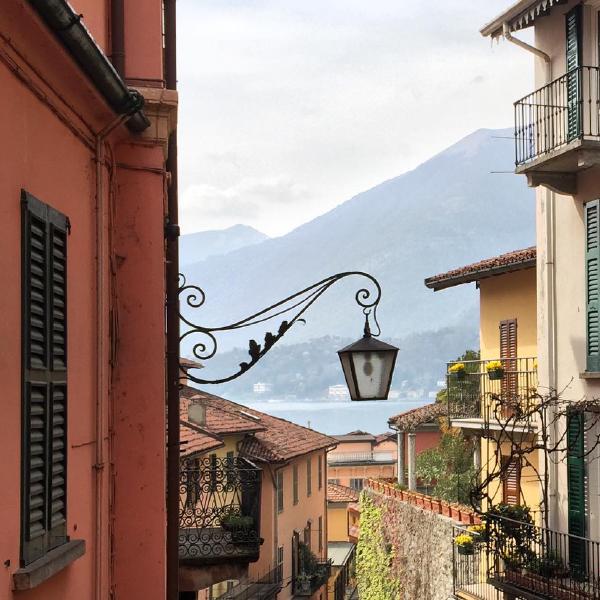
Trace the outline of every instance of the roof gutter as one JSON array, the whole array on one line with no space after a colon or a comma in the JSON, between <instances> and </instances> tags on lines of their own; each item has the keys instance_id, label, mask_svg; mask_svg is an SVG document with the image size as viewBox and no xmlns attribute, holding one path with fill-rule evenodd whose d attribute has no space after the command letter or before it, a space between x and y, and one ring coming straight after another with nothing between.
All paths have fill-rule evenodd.
<instances>
[{"instance_id":1,"label":"roof gutter","mask_svg":"<svg viewBox=\"0 0 600 600\"><path fill-rule=\"evenodd\" d=\"M551 80L551 59L549 55L538 48L512 36L508 22L505 21L502 26L503 37L508 41L531 53L540 58L545 62L546 68L546 81L548 84Z\"/></svg>"},{"instance_id":2,"label":"roof gutter","mask_svg":"<svg viewBox=\"0 0 600 600\"><path fill-rule=\"evenodd\" d=\"M143 111L144 97L136 90L130 89L122 79L82 22L82 16L75 13L67 0L28 0L29 3L88 77L113 111L118 115L131 115L127 122L128 129L137 134L149 127L150 123Z\"/></svg>"},{"instance_id":3,"label":"roof gutter","mask_svg":"<svg viewBox=\"0 0 600 600\"><path fill-rule=\"evenodd\" d=\"M433 281L426 279L424 283L427 288L438 291L466 283L470 283L511 272L524 270L536 267L536 258L516 264L512 264L460 275L441 280Z\"/></svg>"}]
</instances>

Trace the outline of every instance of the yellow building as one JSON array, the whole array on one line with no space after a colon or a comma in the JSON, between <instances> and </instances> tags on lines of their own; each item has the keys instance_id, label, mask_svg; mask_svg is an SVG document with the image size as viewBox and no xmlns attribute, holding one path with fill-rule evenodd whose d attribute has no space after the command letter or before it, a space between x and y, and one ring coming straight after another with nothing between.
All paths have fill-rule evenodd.
<instances>
[{"instance_id":1,"label":"yellow building","mask_svg":"<svg viewBox=\"0 0 600 600\"><path fill-rule=\"evenodd\" d=\"M540 475L538 453L532 447L538 428L535 393L537 382L536 247L532 247L488 259L428 278L424 284L435 291L474 282L480 292L480 356L472 360L451 361L448 365L447 388L448 411L452 425L461 429L466 437L478 436L481 441L476 446L474 461L483 487L481 497L483 508L500 504L529 506L535 513L540 511ZM517 441L522 455L516 456L512 448Z\"/></svg>"},{"instance_id":2,"label":"yellow building","mask_svg":"<svg viewBox=\"0 0 600 600\"><path fill-rule=\"evenodd\" d=\"M328 557L327 499L327 451L335 446L335 440L329 436L184 385L180 395L181 452L180 563L180 599L185 600L215 600L234 597L259 597L265 600L288 600L297 595L316 600L326 600L331 567Z\"/></svg>"}]
</instances>

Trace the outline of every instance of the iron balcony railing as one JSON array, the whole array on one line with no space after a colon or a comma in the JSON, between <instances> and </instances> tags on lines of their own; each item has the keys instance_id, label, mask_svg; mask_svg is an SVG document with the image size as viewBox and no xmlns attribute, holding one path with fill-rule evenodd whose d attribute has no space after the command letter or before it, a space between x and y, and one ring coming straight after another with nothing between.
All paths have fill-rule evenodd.
<instances>
[{"instance_id":1,"label":"iron balcony railing","mask_svg":"<svg viewBox=\"0 0 600 600\"><path fill-rule=\"evenodd\" d=\"M590 600L600 598L600 542L569 534L559 532L535 525L509 519L505 517L489 516L487 522L488 581L500 590L516 597L539 598L551 600Z\"/></svg>"},{"instance_id":2,"label":"iron balcony railing","mask_svg":"<svg viewBox=\"0 0 600 600\"><path fill-rule=\"evenodd\" d=\"M572 70L514 103L515 121L515 146L517 167L542 157L576 140L600 141L600 69L596 67L583 66Z\"/></svg>"},{"instance_id":3,"label":"iron balcony railing","mask_svg":"<svg viewBox=\"0 0 600 600\"><path fill-rule=\"evenodd\" d=\"M260 508L261 470L243 458L220 458L213 456L196 459L186 459L181 463L180 478L179 558L181 563L196 565L212 564L229 560L249 563L258 559L260 543Z\"/></svg>"},{"instance_id":4,"label":"iron balcony railing","mask_svg":"<svg viewBox=\"0 0 600 600\"><path fill-rule=\"evenodd\" d=\"M281 566L277 566L263 576L255 577L251 580L247 578L237 581L235 585L218 596L214 596L214 600L274 600L282 588Z\"/></svg>"},{"instance_id":5,"label":"iron balcony railing","mask_svg":"<svg viewBox=\"0 0 600 600\"><path fill-rule=\"evenodd\" d=\"M488 582L488 574L490 570L490 562L484 537L468 531L465 527L454 526L453 531L453 537L467 533L476 540L472 549L467 553L461 553L456 545L453 546L453 587L454 593L457 597L481 600L504 600L501 592Z\"/></svg>"},{"instance_id":6,"label":"iron balcony railing","mask_svg":"<svg viewBox=\"0 0 600 600\"><path fill-rule=\"evenodd\" d=\"M327 582L331 573L331 562L326 558L327 546L322 533L305 527L303 534L304 541L300 541L300 532L295 532L292 538L292 591L295 597L310 597ZM320 538L320 543L314 543Z\"/></svg>"},{"instance_id":7,"label":"iron balcony railing","mask_svg":"<svg viewBox=\"0 0 600 600\"><path fill-rule=\"evenodd\" d=\"M530 421L535 414L535 405L538 401L535 393L537 386L537 360L533 357L526 358L494 359L502 364L502 371L488 372L487 366L493 360L463 361L454 361L447 364L447 392L448 413L450 418L458 419L479 418L489 425L505 423L509 420L514 423L524 420ZM464 365L465 369L453 374L452 367L458 364Z\"/></svg>"},{"instance_id":8,"label":"iron balcony railing","mask_svg":"<svg viewBox=\"0 0 600 600\"><path fill-rule=\"evenodd\" d=\"M394 463L397 457L391 452L382 452L378 453L374 452L355 452L353 453L329 453L327 457L327 462L331 465L335 464L358 463Z\"/></svg>"}]
</instances>

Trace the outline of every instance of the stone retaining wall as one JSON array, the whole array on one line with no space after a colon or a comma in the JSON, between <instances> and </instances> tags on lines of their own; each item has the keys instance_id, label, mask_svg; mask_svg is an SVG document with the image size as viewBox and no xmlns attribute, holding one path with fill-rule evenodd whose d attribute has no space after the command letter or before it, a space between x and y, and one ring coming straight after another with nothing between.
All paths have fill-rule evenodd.
<instances>
[{"instance_id":1,"label":"stone retaining wall","mask_svg":"<svg viewBox=\"0 0 600 600\"><path fill-rule=\"evenodd\" d=\"M429 508L411 503L396 493L400 491L384 484L370 482L363 492L383 513L382 524L385 541L393 549L392 570L400 580L402 592L400 598L383 600L446 600L453 597L453 527L460 523L455 520ZM473 520L468 516L468 522Z\"/></svg>"}]
</instances>

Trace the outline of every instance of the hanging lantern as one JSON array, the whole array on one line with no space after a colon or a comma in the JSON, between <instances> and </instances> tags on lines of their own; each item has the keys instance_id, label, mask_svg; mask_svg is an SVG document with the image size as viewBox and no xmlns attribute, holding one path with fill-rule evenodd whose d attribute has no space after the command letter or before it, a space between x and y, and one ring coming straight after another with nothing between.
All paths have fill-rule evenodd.
<instances>
[{"instance_id":1,"label":"hanging lantern","mask_svg":"<svg viewBox=\"0 0 600 600\"><path fill-rule=\"evenodd\" d=\"M386 400L389 394L398 348L372 337L367 321L364 335L361 339L338 351L344 374L352 401L375 400Z\"/></svg>"}]
</instances>

